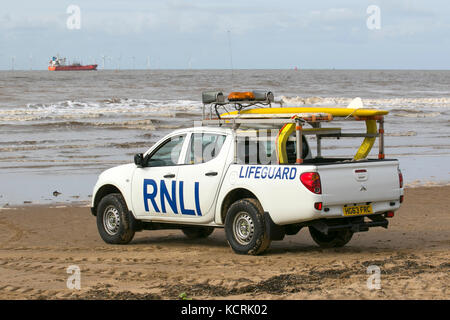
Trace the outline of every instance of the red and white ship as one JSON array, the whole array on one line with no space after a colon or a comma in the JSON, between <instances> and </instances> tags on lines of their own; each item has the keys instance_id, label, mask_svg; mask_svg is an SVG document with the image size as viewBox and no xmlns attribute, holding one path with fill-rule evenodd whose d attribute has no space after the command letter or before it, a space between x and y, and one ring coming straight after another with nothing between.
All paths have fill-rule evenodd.
<instances>
[{"instance_id":1,"label":"red and white ship","mask_svg":"<svg viewBox=\"0 0 450 320\"><path fill-rule=\"evenodd\" d=\"M52 58L49 62L48 70L51 71L79 71L92 70L96 70L97 66L97 64L89 65L82 65L79 63L73 63L69 65L66 64L66 58L52 57Z\"/></svg>"}]
</instances>

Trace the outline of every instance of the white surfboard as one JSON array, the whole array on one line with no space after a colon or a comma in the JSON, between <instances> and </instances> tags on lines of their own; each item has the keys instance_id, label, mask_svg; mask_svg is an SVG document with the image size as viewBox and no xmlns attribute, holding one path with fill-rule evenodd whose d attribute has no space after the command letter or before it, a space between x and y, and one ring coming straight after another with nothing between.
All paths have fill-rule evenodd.
<instances>
[{"instance_id":1,"label":"white surfboard","mask_svg":"<svg viewBox=\"0 0 450 320\"><path fill-rule=\"evenodd\" d=\"M359 109L364 107L363 104L362 99L359 97L355 98L354 98L347 107L347 108L352 109Z\"/></svg>"}]
</instances>

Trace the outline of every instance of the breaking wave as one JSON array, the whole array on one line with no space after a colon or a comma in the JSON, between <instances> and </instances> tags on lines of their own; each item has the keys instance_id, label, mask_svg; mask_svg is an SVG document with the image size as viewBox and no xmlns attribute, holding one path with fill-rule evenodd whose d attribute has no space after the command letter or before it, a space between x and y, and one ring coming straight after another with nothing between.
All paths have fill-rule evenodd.
<instances>
[{"instance_id":1,"label":"breaking wave","mask_svg":"<svg viewBox=\"0 0 450 320\"><path fill-rule=\"evenodd\" d=\"M196 101L182 100L172 100L165 101L141 99L128 99L112 98L97 102L65 101L49 104L29 104L25 107L17 108L0 108L0 122L31 121L61 120L80 119L91 119L109 117L141 117L144 115L152 115L170 118L177 117L180 112L184 116L191 114L197 116L201 114L201 103Z\"/></svg>"},{"instance_id":2,"label":"breaking wave","mask_svg":"<svg viewBox=\"0 0 450 320\"><path fill-rule=\"evenodd\" d=\"M12 122L18 122L87 121L95 122L102 118L140 118L147 116L158 118L186 118L199 119L201 115L202 102L190 100L159 100L137 99L110 98L92 102L76 101L62 101L49 104L29 103L26 107L10 108L0 108L0 122L4 124ZM384 108L390 110L393 115L400 117L420 118L435 117L447 112L444 108L450 108L450 98L396 98L392 99L362 99L365 107L370 108ZM298 96L292 97L282 96L276 99L282 101L284 106L320 106L345 107L351 102L352 98L342 97L302 97Z\"/></svg>"},{"instance_id":3,"label":"breaking wave","mask_svg":"<svg viewBox=\"0 0 450 320\"><path fill-rule=\"evenodd\" d=\"M382 99L362 98L365 107L388 108L405 108L403 107L412 108L410 107L418 108L422 107L441 108L450 108L450 97L442 97L438 98L398 98ZM285 106L304 106L308 105L321 106L337 106L346 107L351 102L353 98L343 97L303 97L297 96L293 97L285 96L280 96L278 99L282 101Z\"/></svg>"}]
</instances>

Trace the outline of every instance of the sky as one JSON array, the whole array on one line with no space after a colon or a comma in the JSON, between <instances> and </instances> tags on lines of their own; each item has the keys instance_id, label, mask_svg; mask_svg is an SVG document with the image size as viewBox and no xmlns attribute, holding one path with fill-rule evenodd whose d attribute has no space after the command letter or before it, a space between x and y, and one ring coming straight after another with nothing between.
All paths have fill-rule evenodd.
<instances>
[{"instance_id":1,"label":"sky","mask_svg":"<svg viewBox=\"0 0 450 320\"><path fill-rule=\"evenodd\" d=\"M190 1L172 0L168 1L136 0L48 0L30 1L17 0L0 3L0 69L46 69L50 58L55 54L85 63L96 63L107 69L286 69L294 68L305 69L450 69L450 7L445 0L344 0L340 1L258 0L229 0L225 1L207 0ZM75 12L69 9L75 6L79 9L79 20Z\"/></svg>"}]
</instances>

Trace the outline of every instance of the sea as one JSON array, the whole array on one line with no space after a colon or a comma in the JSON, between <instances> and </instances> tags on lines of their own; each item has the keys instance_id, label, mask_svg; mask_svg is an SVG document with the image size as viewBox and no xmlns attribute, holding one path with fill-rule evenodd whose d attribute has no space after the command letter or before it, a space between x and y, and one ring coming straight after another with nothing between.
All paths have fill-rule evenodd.
<instances>
[{"instance_id":1,"label":"sea","mask_svg":"<svg viewBox=\"0 0 450 320\"><path fill-rule=\"evenodd\" d=\"M0 71L0 208L31 204L88 202L98 175L105 169L133 161L134 154L144 152L162 137L175 129L193 126L195 121L201 119L202 111L201 95L203 91L242 91L256 89L273 91L276 100L282 102L284 106L321 106L346 107L355 97L361 97L365 107L385 109L390 113L385 119L385 150L387 158L398 158L407 187L450 185L450 71L388 70L300 70L105 70L78 72L20 71ZM363 138L326 139L323 143L323 155L328 156L353 156ZM348 132L364 130L364 122L353 122L342 126ZM378 148L375 144L370 156L376 157Z\"/></svg>"}]
</instances>

